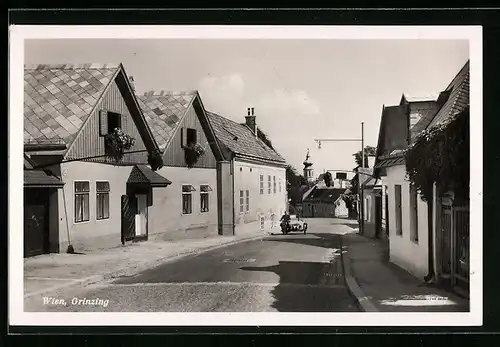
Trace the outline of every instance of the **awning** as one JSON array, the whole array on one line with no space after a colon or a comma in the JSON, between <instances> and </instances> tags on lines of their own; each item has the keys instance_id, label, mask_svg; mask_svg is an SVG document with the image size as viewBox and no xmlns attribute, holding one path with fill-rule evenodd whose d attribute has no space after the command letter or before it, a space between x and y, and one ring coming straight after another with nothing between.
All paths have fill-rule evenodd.
<instances>
[{"instance_id":1,"label":"awning","mask_svg":"<svg viewBox=\"0 0 500 347\"><path fill-rule=\"evenodd\" d=\"M127 184L131 184L148 185L152 187L166 187L172 183L172 182L155 172L148 167L144 165L137 165L133 167L133 168L128 179Z\"/></svg>"},{"instance_id":2,"label":"awning","mask_svg":"<svg viewBox=\"0 0 500 347\"><path fill-rule=\"evenodd\" d=\"M395 166L400 165L406 164L405 163L404 157L399 156L397 157L391 158L391 157L384 159L378 162L374 167L375 169L380 168Z\"/></svg>"},{"instance_id":3,"label":"awning","mask_svg":"<svg viewBox=\"0 0 500 347\"><path fill-rule=\"evenodd\" d=\"M42 170L24 170L24 187L39 188L62 188L64 184L59 178L50 175Z\"/></svg>"}]
</instances>

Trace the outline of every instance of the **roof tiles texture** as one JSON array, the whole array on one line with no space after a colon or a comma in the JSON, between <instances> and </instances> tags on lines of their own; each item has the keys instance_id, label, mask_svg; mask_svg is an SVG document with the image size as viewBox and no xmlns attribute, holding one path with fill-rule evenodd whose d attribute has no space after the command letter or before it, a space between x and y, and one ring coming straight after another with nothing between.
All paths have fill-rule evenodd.
<instances>
[{"instance_id":1,"label":"roof tiles texture","mask_svg":"<svg viewBox=\"0 0 500 347\"><path fill-rule=\"evenodd\" d=\"M206 111L215 133L216 138L226 147L232 152L238 154L245 155L262 159L277 162L284 163L285 159L274 150L265 144L262 140L258 139L252 131L245 125L243 125L221 116L212 112Z\"/></svg>"},{"instance_id":2,"label":"roof tiles texture","mask_svg":"<svg viewBox=\"0 0 500 347\"><path fill-rule=\"evenodd\" d=\"M56 65L37 65L25 66L24 73L24 142L62 142L70 144L91 112L114 75L119 70L119 65L103 64L85 64L79 65L60 64Z\"/></svg>"},{"instance_id":3,"label":"roof tiles texture","mask_svg":"<svg viewBox=\"0 0 500 347\"><path fill-rule=\"evenodd\" d=\"M162 92L159 94L154 94L154 92L150 92L145 95L137 96L138 101L147 122L155 139L159 146L160 150L164 151L178 126L185 115L196 95L196 91L190 91L186 92Z\"/></svg>"},{"instance_id":4,"label":"roof tiles texture","mask_svg":"<svg viewBox=\"0 0 500 347\"><path fill-rule=\"evenodd\" d=\"M470 76L469 61L467 62L444 91L450 91L450 94L447 100L437 113L428 126L432 126L440 122L445 120L451 116L464 110L469 104L469 93L470 85L469 80Z\"/></svg>"}]
</instances>

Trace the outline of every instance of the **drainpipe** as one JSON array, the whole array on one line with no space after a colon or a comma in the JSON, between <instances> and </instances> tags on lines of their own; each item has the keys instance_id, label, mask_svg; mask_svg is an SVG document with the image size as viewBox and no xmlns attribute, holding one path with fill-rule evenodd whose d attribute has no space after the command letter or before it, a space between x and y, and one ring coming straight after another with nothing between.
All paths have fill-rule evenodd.
<instances>
[{"instance_id":1,"label":"drainpipe","mask_svg":"<svg viewBox=\"0 0 500 347\"><path fill-rule=\"evenodd\" d=\"M428 274L424 277L424 281L430 283L436 280L435 276L434 265L435 260L434 257L434 216L435 218L434 209L435 205L433 200L437 193L435 184L433 184L433 192L431 200L427 201L428 213Z\"/></svg>"},{"instance_id":2,"label":"drainpipe","mask_svg":"<svg viewBox=\"0 0 500 347\"><path fill-rule=\"evenodd\" d=\"M68 218L67 208L65 191L63 187L63 201L65 213L65 218L67 230L68 244L67 251L65 252L72 254L74 254L75 253L74 248L71 243L70 235L70 231L69 227Z\"/></svg>"}]
</instances>

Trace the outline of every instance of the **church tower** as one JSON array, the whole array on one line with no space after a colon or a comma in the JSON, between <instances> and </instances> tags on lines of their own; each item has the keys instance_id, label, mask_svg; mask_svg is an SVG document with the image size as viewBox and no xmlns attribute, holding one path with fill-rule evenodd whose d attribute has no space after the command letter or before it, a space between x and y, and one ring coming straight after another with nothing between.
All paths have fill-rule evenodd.
<instances>
[{"instance_id":1,"label":"church tower","mask_svg":"<svg viewBox=\"0 0 500 347\"><path fill-rule=\"evenodd\" d=\"M313 177L314 171L309 152L309 149L307 149L307 152L305 160L303 163L304 166L303 171L303 175L305 179L309 182L313 182L314 178Z\"/></svg>"}]
</instances>

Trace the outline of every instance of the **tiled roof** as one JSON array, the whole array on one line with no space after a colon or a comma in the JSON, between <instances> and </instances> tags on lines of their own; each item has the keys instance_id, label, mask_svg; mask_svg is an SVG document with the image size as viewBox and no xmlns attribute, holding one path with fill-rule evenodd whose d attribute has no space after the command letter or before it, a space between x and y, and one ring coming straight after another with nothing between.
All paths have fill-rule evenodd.
<instances>
[{"instance_id":1,"label":"tiled roof","mask_svg":"<svg viewBox=\"0 0 500 347\"><path fill-rule=\"evenodd\" d=\"M373 167L376 168L381 168L394 166L406 164L403 156L399 156L391 157L389 156L382 159Z\"/></svg>"},{"instance_id":2,"label":"tiled roof","mask_svg":"<svg viewBox=\"0 0 500 347\"><path fill-rule=\"evenodd\" d=\"M161 151L165 150L176 129L185 115L197 93L196 91L180 92L161 92L157 94L151 91L137 97L140 106L153 135Z\"/></svg>"},{"instance_id":3,"label":"tiled roof","mask_svg":"<svg viewBox=\"0 0 500 347\"><path fill-rule=\"evenodd\" d=\"M132 184L146 184L150 185L154 187L165 187L171 184L172 182L157 173L153 171L148 167L144 165L137 165L133 167L133 168L129 176L127 183Z\"/></svg>"},{"instance_id":4,"label":"tiled roof","mask_svg":"<svg viewBox=\"0 0 500 347\"><path fill-rule=\"evenodd\" d=\"M411 128L411 136L412 140L423 130L427 127L434 117L440 106L435 102L410 102L410 114L413 113L418 112L421 116L417 123Z\"/></svg>"},{"instance_id":5,"label":"tiled roof","mask_svg":"<svg viewBox=\"0 0 500 347\"><path fill-rule=\"evenodd\" d=\"M65 184L56 177L52 176L48 174L42 170L24 170L24 187L61 187Z\"/></svg>"},{"instance_id":6,"label":"tiled roof","mask_svg":"<svg viewBox=\"0 0 500 347\"><path fill-rule=\"evenodd\" d=\"M45 143L52 141L58 142L62 141L69 145L73 140L108 84L121 65L103 64L85 64L79 65L59 64L57 65L37 65L25 66L24 71L24 140L33 143L39 140Z\"/></svg>"},{"instance_id":7,"label":"tiled roof","mask_svg":"<svg viewBox=\"0 0 500 347\"><path fill-rule=\"evenodd\" d=\"M333 203L345 192L345 188L315 188L304 200L304 202L316 202Z\"/></svg>"},{"instance_id":8,"label":"tiled roof","mask_svg":"<svg viewBox=\"0 0 500 347\"><path fill-rule=\"evenodd\" d=\"M449 97L437 113L428 126L432 126L465 109L469 104L469 76L470 78L469 60L467 62L453 79L449 85L445 90L445 92L449 92Z\"/></svg>"},{"instance_id":9,"label":"tiled roof","mask_svg":"<svg viewBox=\"0 0 500 347\"><path fill-rule=\"evenodd\" d=\"M384 107L382 114L379 133L379 137L377 147L377 158L383 155L386 155L397 149L403 149L407 147L408 143L407 139L408 133L408 119L406 111L407 111L406 105L400 105L396 106L392 106Z\"/></svg>"},{"instance_id":10,"label":"tiled roof","mask_svg":"<svg viewBox=\"0 0 500 347\"><path fill-rule=\"evenodd\" d=\"M215 133L216 138L233 153L244 155L266 160L277 162L284 163L285 159L274 150L265 144L262 140L258 139L248 127L221 116L212 112L206 111Z\"/></svg>"}]
</instances>

